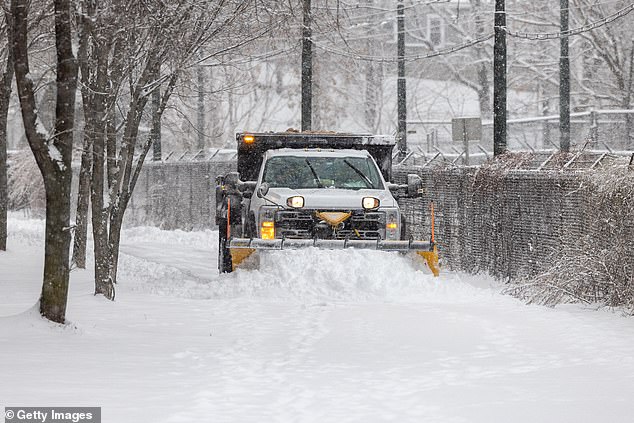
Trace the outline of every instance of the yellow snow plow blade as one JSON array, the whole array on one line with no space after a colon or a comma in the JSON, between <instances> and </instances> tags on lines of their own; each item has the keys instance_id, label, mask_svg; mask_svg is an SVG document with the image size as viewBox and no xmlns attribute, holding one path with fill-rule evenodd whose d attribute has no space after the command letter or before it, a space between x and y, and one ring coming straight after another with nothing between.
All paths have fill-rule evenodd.
<instances>
[{"instance_id":1,"label":"yellow snow plow blade","mask_svg":"<svg viewBox=\"0 0 634 423\"><path fill-rule=\"evenodd\" d=\"M426 262L429 268L435 277L439 276L440 269L438 252L435 244L432 251L416 251L416 254L423 258Z\"/></svg>"},{"instance_id":2,"label":"yellow snow plow blade","mask_svg":"<svg viewBox=\"0 0 634 423\"><path fill-rule=\"evenodd\" d=\"M370 249L384 251L414 252L424 259L435 277L439 275L438 252L435 244L428 241L416 241L412 240L406 241L366 240L340 240L318 239L276 239L268 240L257 238L235 238L230 241L230 251L234 270L256 250L278 250L307 248L311 247L334 250L341 249Z\"/></svg>"},{"instance_id":3,"label":"yellow snow plow blade","mask_svg":"<svg viewBox=\"0 0 634 423\"><path fill-rule=\"evenodd\" d=\"M239 267L241 263L253 254L257 250L249 248L230 248L230 252L232 261L232 270L235 271Z\"/></svg>"}]
</instances>

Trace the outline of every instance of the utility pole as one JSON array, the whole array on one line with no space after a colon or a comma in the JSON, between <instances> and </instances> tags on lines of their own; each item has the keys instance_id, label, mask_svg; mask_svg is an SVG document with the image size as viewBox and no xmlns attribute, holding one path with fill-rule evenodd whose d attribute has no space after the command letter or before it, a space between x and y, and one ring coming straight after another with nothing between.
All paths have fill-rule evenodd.
<instances>
[{"instance_id":1,"label":"utility pole","mask_svg":"<svg viewBox=\"0 0 634 423\"><path fill-rule=\"evenodd\" d=\"M563 152L569 152L570 148L570 76L569 53L569 38L568 34L569 26L569 0L560 0L560 30L561 34L560 45L560 84L559 88L560 94L560 150Z\"/></svg>"},{"instance_id":2,"label":"utility pole","mask_svg":"<svg viewBox=\"0 0 634 423\"><path fill-rule=\"evenodd\" d=\"M304 0L303 5L303 24L301 70L301 131L310 131L312 126L312 49L311 12L311 0Z\"/></svg>"},{"instance_id":3,"label":"utility pole","mask_svg":"<svg viewBox=\"0 0 634 423\"><path fill-rule=\"evenodd\" d=\"M397 112L398 126L397 130L398 152L399 161L405 159L407 152L407 125L406 121L407 115L405 65L405 36L404 7L403 0L399 0L397 6L397 58L398 66L397 89Z\"/></svg>"},{"instance_id":4,"label":"utility pole","mask_svg":"<svg viewBox=\"0 0 634 423\"><path fill-rule=\"evenodd\" d=\"M494 37L494 111L494 157L504 153L507 149L507 74L506 25L505 0L495 0Z\"/></svg>"}]
</instances>

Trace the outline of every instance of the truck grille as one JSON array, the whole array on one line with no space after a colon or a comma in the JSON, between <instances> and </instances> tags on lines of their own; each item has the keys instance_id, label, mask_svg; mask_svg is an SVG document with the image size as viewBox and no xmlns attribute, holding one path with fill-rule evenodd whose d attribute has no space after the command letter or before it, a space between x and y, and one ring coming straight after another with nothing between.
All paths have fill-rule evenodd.
<instances>
[{"instance_id":1,"label":"truck grille","mask_svg":"<svg viewBox=\"0 0 634 423\"><path fill-rule=\"evenodd\" d=\"M276 238L284 238L307 239L317 238L322 239L385 239L385 213L378 211L369 212L361 211L352 211L352 215L344 222L341 228L334 230L329 225L322 223L320 219L316 216L316 210L285 210L276 212L275 218ZM331 210L318 210L322 212Z\"/></svg>"}]
</instances>

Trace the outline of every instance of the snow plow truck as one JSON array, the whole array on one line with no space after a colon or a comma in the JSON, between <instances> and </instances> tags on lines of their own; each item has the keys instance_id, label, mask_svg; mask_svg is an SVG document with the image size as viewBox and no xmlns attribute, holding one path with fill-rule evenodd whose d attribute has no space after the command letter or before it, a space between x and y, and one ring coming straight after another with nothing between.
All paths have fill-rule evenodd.
<instances>
[{"instance_id":1,"label":"snow plow truck","mask_svg":"<svg viewBox=\"0 0 634 423\"><path fill-rule=\"evenodd\" d=\"M219 228L218 268L221 273L233 272L248 257L259 250L278 250L314 247L322 249L369 249L387 251L411 252L412 256L425 262L436 277L439 271L438 256L433 233L433 209L432 205L432 233L430 241L406 238L405 221L396 199L422 197L422 179L416 174L407 175L407 184L392 184L392 154L395 144L395 137L339 133L303 132L289 132L241 133L236 134L238 158L236 171L216 178L216 223Z\"/></svg>"}]
</instances>

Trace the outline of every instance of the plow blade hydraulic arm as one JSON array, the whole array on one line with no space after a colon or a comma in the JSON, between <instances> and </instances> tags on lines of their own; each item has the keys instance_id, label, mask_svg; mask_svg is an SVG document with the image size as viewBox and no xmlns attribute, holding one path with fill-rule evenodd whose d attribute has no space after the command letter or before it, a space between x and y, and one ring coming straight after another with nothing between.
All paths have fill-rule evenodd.
<instances>
[{"instance_id":1,"label":"plow blade hydraulic arm","mask_svg":"<svg viewBox=\"0 0 634 423\"><path fill-rule=\"evenodd\" d=\"M406 241L376 240L340 240L318 239L282 239L234 238L230 240L229 247L233 258L234 264L237 265L252 253L257 250L273 250L296 249L313 247L323 249L332 249L332 250L353 248L354 249L370 249L384 251L389 251L414 252L425 260L434 275L438 277L439 271L439 266L437 249L433 242L425 241L416 241L412 240Z\"/></svg>"}]
</instances>

